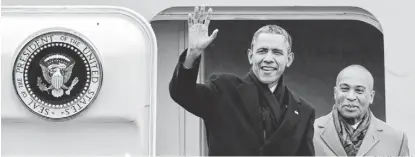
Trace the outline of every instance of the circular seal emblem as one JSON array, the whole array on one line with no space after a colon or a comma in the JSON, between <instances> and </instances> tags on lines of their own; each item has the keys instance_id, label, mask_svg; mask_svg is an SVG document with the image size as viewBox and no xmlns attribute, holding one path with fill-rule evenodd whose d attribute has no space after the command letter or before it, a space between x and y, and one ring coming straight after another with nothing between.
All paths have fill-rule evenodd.
<instances>
[{"instance_id":1,"label":"circular seal emblem","mask_svg":"<svg viewBox=\"0 0 415 157\"><path fill-rule=\"evenodd\" d=\"M100 61L96 51L92 46L84 37L73 31L64 29L66 30L56 30L39 33L23 44L22 48L18 50L18 54L15 60L13 68L13 76L14 86L20 98L27 107L33 112L41 116L49 119L58 120L66 119L75 116L84 110L94 101L98 94L102 83L102 69Z\"/></svg>"}]
</instances>

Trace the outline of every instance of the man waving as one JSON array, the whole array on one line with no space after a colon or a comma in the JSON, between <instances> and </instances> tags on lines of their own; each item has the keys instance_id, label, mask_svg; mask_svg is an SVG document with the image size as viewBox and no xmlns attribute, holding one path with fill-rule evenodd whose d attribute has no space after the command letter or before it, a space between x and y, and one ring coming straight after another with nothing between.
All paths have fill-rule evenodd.
<instances>
[{"instance_id":1,"label":"man waving","mask_svg":"<svg viewBox=\"0 0 415 157\"><path fill-rule=\"evenodd\" d=\"M267 25L262 27L253 36L251 47L246 55L251 67L250 71L244 77L240 78L233 74L227 74L213 75L210 80L203 84L196 83L201 55L209 44L216 38L219 30L215 30L209 37L208 30L212 9L206 11L204 7L196 7L194 13L189 15L189 47L181 54L170 84L170 94L173 100L190 112L203 119L206 127L209 151L209 155L218 156L229 156L233 155L248 156L288 156L292 155L299 156L303 155L308 156L314 156L313 135L313 126L316 110L295 94L284 84L283 73L291 65L294 59L294 54L291 50L292 40L288 32L277 25Z\"/></svg>"}]
</instances>

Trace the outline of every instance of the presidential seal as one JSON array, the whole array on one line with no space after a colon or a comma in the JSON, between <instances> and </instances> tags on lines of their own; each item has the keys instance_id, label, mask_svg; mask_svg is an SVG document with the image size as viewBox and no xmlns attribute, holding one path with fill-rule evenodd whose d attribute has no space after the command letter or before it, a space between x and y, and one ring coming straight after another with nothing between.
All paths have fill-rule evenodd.
<instances>
[{"instance_id":1,"label":"presidential seal","mask_svg":"<svg viewBox=\"0 0 415 157\"><path fill-rule=\"evenodd\" d=\"M13 68L13 76L14 86L18 95L24 104L33 112L45 118L56 120L66 119L77 115L91 105L98 95L102 81L102 69L100 61L96 51L93 47L84 37L73 31L64 29L66 30L53 30L36 34L21 46L16 57Z\"/></svg>"}]
</instances>

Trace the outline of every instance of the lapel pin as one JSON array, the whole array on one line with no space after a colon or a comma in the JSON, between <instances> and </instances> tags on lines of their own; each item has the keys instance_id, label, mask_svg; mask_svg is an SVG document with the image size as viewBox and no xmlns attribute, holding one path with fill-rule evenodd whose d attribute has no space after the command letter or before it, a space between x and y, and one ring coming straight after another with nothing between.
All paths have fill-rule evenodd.
<instances>
[{"instance_id":1,"label":"lapel pin","mask_svg":"<svg viewBox=\"0 0 415 157\"><path fill-rule=\"evenodd\" d=\"M295 110L294 113L298 115L299 114L297 110Z\"/></svg>"}]
</instances>

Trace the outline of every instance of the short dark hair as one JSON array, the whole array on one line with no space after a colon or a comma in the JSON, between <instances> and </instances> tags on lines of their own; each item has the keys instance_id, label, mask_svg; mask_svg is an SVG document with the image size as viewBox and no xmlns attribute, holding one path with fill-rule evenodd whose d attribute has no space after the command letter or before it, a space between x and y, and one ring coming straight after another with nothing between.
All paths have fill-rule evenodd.
<instances>
[{"instance_id":1,"label":"short dark hair","mask_svg":"<svg viewBox=\"0 0 415 157\"><path fill-rule=\"evenodd\" d=\"M254 35L251 44L251 48L253 48L253 46L255 43L256 39L259 35L259 34L263 33L267 33L283 35L286 39L288 41L289 45L288 53L292 52L291 51L292 45L292 38L290 34L284 29L281 27L277 25L266 25L257 30Z\"/></svg>"}]
</instances>

